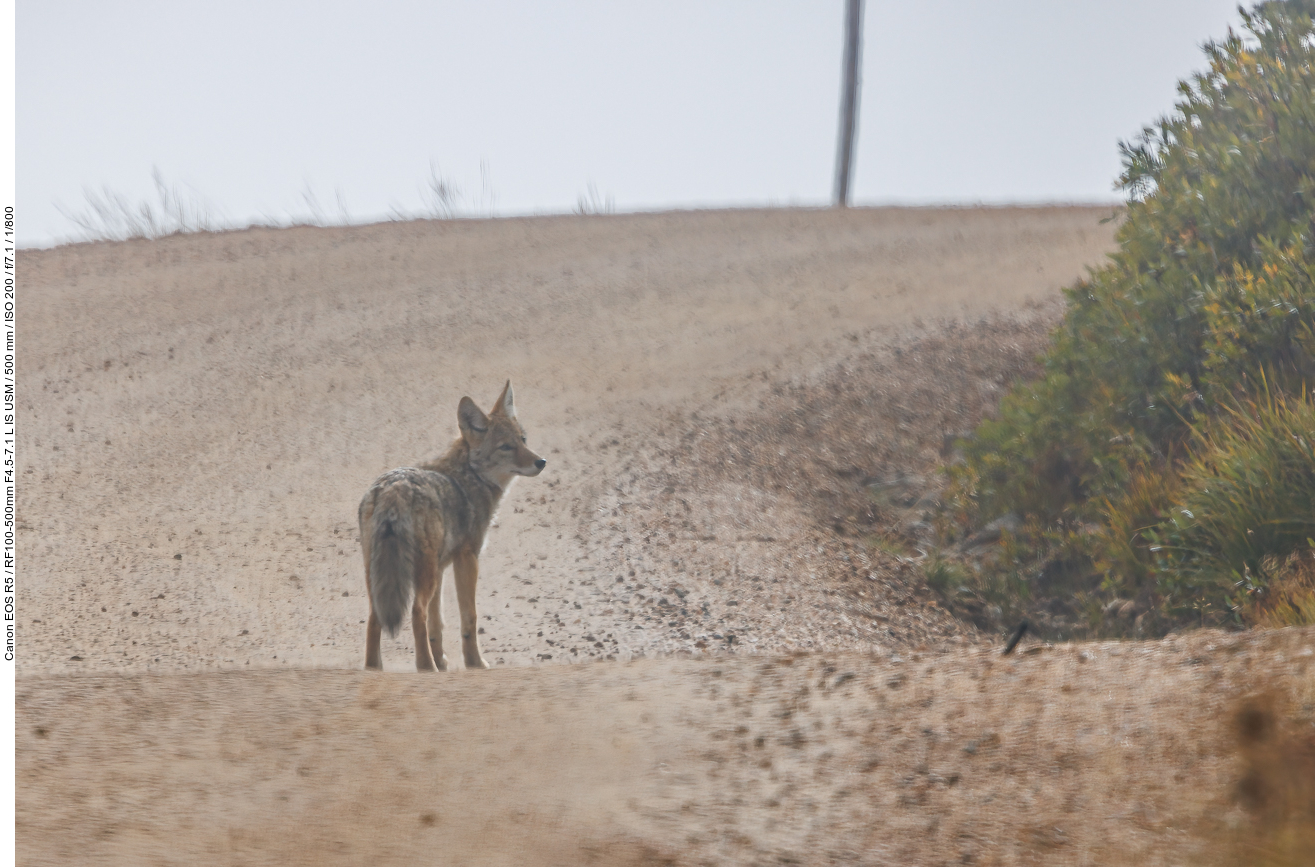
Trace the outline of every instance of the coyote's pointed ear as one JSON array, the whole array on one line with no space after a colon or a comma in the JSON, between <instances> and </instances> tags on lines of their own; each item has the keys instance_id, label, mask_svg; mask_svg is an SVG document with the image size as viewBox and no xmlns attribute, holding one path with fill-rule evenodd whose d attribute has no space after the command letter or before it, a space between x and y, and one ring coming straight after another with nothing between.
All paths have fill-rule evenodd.
<instances>
[{"instance_id":1,"label":"coyote's pointed ear","mask_svg":"<svg viewBox=\"0 0 1315 867\"><path fill-rule=\"evenodd\" d=\"M489 420L483 411L479 409L472 399L467 396L462 398L459 404L458 411L459 427L463 437L468 441L483 435L488 430Z\"/></svg>"},{"instance_id":2,"label":"coyote's pointed ear","mask_svg":"<svg viewBox=\"0 0 1315 867\"><path fill-rule=\"evenodd\" d=\"M493 412L502 414L510 418L515 418L516 414L514 402L514 396L510 380L508 380L502 392L495 405Z\"/></svg>"}]
</instances>

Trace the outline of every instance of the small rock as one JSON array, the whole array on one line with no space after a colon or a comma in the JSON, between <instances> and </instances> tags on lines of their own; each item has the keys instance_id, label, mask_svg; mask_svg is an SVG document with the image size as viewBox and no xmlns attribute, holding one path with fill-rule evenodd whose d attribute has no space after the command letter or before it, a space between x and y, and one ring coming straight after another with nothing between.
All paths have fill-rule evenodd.
<instances>
[{"instance_id":1,"label":"small rock","mask_svg":"<svg viewBox=\"0 0 1315 867\"><path fill-rule=\"evenodd\" d=\"M1009 512L985 525L979 532L972 535L961 544L961 548L966 549L999 541L1004 532L1015 533L1022 525L1022 520L1017 514Z\"/></svg>"},{"instance_id":2,"label":"small rock","mask_svg":"<svg viewBox=\"0 0 1315 867\"><path fill-rule=\"evenodd\" d=\"M1116 597L1106 604L1103 609L1104 615L1112 617L1126 617L1125 611L1129 613L1135 608L1135 604L1131 601Z\"/></svg>"}]
</instances>

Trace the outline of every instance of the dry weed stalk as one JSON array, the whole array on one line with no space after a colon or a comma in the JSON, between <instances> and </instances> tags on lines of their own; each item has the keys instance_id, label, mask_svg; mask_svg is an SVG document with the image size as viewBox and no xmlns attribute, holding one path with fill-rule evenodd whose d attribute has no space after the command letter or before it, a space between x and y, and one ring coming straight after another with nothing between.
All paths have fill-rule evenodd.
<instances>
[{"instance_id":1,"label":"dry weed stalk","mask_svg":"<svg viewBox=\"0 0 1315 867\"><path fill-rule=\"evenodd\" d=\"M1250 627L1265 628L1279 628L1304 625L1315 625L1315 549L1293 553L1286 558L1270 557L1263 562L1263 572L1269 576L1268 584L1253 594L1243 610L1243 619Z\"/></svg>"},{"instance_id":2,"label":"dry weed stalk","mask_svg":"<svg viewBox=\"0 0 1315 867\"><path fill-rule=\"evenodd\" d=\"M56 203L57 210L79 228L87 240L154 239L174 234L213 231L223 228L223 221L216 216L214 207L194 190L185 195L177 186L170 186L164 179L160 170L156 166L151 172L158 202L143 201L135 202L103 185L100 191L85 186L86 211L72 212Z\"/></svg>"}]
</instances>

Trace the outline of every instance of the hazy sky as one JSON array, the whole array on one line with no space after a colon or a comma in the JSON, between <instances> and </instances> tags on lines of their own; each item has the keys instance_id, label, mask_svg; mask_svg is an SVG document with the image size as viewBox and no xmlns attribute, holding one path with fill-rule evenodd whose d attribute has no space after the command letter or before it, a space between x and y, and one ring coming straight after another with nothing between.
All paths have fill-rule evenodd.
<instances>
[{"instance_id":1,"label":"hazy sky","mask_svg":"<svg viewBox=\"0 0 1315 867\"><path fill-rule=\"evenodd\" d=\"M20 244L37 245L77 236L77 228L57 210L86 211L85 189L109 189L134 201L153 199L152 170L233 225L311 217L315 201L324 219L366 221L420 209L431 164L460 190L464 213L570 212L591 185L619 211L710 206L826 204L832 189L841 73L843 0L737 0L601 2L115 2L31 0L18 4L16 144ZM1173 107L1176 81L1205 66L1200 45L1239 24L1234 0L867 0L854 200L857 204L1113 201L1119 142Z\"/></svg>"}]
</instances>

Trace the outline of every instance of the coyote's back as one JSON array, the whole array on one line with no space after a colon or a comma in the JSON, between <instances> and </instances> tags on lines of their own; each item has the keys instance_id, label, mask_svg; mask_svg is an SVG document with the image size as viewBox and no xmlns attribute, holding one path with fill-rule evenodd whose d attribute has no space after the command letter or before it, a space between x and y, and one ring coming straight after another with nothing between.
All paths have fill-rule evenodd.
<instances>
[{"instance_id":1,"label":"coyote's back","mask_svg":"<svg viewBox=\"0 0 1315 867\"><path fill-rule=\"evenodd\" d=\"M492 412L486 415L466 396L457 407L461 436L444 457L422 466L398 468L382 475L367 492L358 511L370 609L367 631L366 668L382 668L379 642L382 629L394 636L410 606L418 670L447 670L447 661L442 648L441 576L448 565L452 564L461 612L463 655L467 667L488 668L479 647L474 592L478 577L478 558L486 533L503 493L517 475L537 476L547 462L525 447L525 432L516 418L511 382L507 383Z\"/></svg>"}]
</instances>

